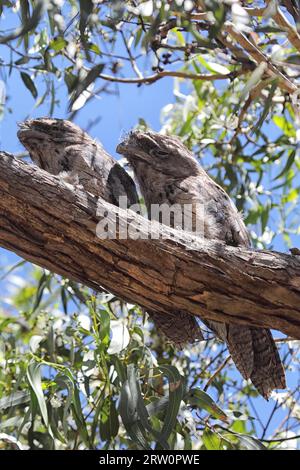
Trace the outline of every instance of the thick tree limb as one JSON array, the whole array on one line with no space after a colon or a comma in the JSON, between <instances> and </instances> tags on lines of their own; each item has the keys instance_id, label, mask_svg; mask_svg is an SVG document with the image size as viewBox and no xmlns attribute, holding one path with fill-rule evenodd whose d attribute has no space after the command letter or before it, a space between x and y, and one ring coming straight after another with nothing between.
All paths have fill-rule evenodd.
<instances>
[{"instance_id":1,"label":"thick tree limb","mask_svg":"<svg viewBox=\"0 0 300 470\"><path fill-rule=\"evenodd\" d=\"M295 338L300 339L300 257L292 255L230 247L198 238L197 249L190 250L191 242L197 240L191 236L149 221L131 212L122 210L101 200L98 201L98 208L107 212L108 219L112 220L117 216L124 226L127 215L130 226L145 234L151 226L154 232L158 227L166 239L154 240L101 240L96 237L96 225L100 218L96 216L97 198L62 182L58 178L2 152L0 156L0 245L36 264L98 290L102 287L127 300L152 310L164 312L181 309L194 315L217 320L278 329Z\"/></svg>"}]
</instances>

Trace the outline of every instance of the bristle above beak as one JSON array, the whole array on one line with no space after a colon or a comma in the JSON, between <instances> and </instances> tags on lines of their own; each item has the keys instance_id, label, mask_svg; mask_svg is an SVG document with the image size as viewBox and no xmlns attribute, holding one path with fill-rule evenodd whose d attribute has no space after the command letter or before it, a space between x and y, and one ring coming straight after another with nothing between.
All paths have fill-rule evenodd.
<instances>
[{"instance_id":1,"label":"bristle above beak","mask_svg":"<svg viewBox=\"0 0 300 470\"><path fill-rule=\"evenodd\" d=\"M29 128L29 123L28 121L24 121L22 122L18 122L17 124L20 129L20 130L24 130Z\"/></svg>"}]
</instances>

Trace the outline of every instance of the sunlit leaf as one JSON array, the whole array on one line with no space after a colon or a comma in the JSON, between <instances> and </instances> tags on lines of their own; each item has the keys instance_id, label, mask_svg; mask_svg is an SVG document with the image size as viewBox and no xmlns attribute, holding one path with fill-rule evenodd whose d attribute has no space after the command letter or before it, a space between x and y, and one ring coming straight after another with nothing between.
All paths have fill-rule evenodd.
<instances>
[{"instance_id":1,"label":"sunlit leaf","mask_svg":"<svg viewBox=\"0 0 300 470\"><path fill-rule=\"evenodd\" d=\"M109 346L107 350L107 354L117 354L119 353L129 345L130 337L128 330L126 326L122 320L118 320L116 321L111 321L110 324L111 337Z\"/></svg>"},{"instance_id":2,"label":"sunlit leaf","mask_svg":"<svg viewBox=\"0 0 300 470\"><path fill-rule=\"evenodd\" d=\"M294 162L296 154L296 150L292 150L289 155L286 163L284 167L274 179L274 181L284 176L292 166Z\"/></svg>"},{"instance_id":3,"label":"sunlit leaf","mask_svg":"<svg viewBox=\"0 0 300 470\"><path fill-rule=\"evenodd\" d=\"M40 368L41 370L41 364L33 361L28 365L27 373L27 377L31 387L36 397L42 416L46 426L48 427L49 423L48 419L48 415L46 403L42 387L41 373Z\"/></svg>"},{"instance_id":4,"label":"sunlit leaf","mask_svg":"<svg viewBox=\"0 0 300 470\"><path fill-rule=\"evenodd\" d=\"M227 415L215 402L207 393L202 390L195 388L193 388L185 395L184 400L192 406L195 407L206 410L210 414L215 418L223 421L227 421Z\"/></svg>"},{"instance_id":5,"label":"sunlit leaf","mask_svg":"<svg viewBox=\"0 0 300 470\"><path fill-rule=\"evenodd\" d=\"M51 48L56 52L58 52L65 48L67 44L67 41L62 37L57 37L51 41L50 44L50 48Z\"/></svg>"},{"instance_id":6,"label":"sunlit leaf","mask_svg":"<svg viewBox=\"0 0 300 470\"><path fill-rule=\"evenodd\" d=\"M69 106L71 110L73 104L84 91L96 80L99 75L103 70L105 65L103 64L98 64L92 68L87 74L85 78L83 80L79 80L76 84L76 88L70 100L70 104Z\"/></svg>"}]
</instances>

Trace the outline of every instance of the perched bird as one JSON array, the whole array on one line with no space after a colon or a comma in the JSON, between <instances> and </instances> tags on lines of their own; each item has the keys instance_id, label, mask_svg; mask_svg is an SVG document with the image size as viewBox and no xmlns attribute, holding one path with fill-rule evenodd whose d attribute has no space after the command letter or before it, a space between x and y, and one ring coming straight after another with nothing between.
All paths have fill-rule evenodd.
<instances>
[{"instance_id":1,"label":"perched bird","mask_svg":"<svg viewBox=\"0 0 300 470\"><path fill-rule=\"evenodd\" d=\"M148 213L151 218L151 205L164 204L172 205L177 204L183 207L187 204L191 205L194 218L193 225L197 222L203 227L202 237L221 241L228 245L250 247L250 241L248 233L241 216L232 201L223 189L210 178L197 162L193 155L176 136L167 136L152 132L133 131L117 146L117 151L125 156L133 169L147 207ZM261 395L268 398L272 390L285 388L285 373L275 343L269 330L247 326L229 324L208 320L202 321L227 345L233 361L245 379L250 379ZM174 322L177 326L179 334L184 326L187 330L191 325L184 325L184 317L178 317ZM204 211L196 211L198 205L204 208Z\"/></svg>"},{"instance_id":2,"label":"perched bird","mask_svg":"<svg viewBox=\"0 0 300 470\"><path fill-rule=\"evenodd\" d=\"M138 197L134 183L132 179L116 160L106 152L100 144L94 140L78 126L67 120L48 118L39 118L26 121L19 124L18 138L28 151L32 160L41 168L52 174L61 176L68 183L82 186L85 190L114 204L119 206L119 197L128 196L128 206L138 203Z\"/></svg>"},{"instance_id":3,"label":"perched bird","mask_svg":"<svg viewBox=\"0 0 300 470\"><path fill-rule=\"evenodd\" d=\"M32 160L41 168L52 174L60 176L66 182L82 187L87 191L119 207L119 198L127 195L128 207L139 203L134 181L113 157L108 154L99 143L94 140L78 126L67 120L48 118L39 118L26 121L20 124L18 135L19 139L28 151ZM158 312L153 311L148 312L157 328L171 341L179 346L188 342L193 342L197 339L202 339L201 330L194 317L182 312L176 312L162 315ZM178 330L178 320L181 316L184 320L181 331Z\"/></svg>"}]
</instances>

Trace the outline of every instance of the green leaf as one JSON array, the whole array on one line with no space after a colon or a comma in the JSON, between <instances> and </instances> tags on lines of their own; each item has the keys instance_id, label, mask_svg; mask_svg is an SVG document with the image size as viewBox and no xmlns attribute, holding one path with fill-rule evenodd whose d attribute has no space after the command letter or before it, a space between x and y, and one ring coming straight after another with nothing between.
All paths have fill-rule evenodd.
<instances>
[{"instance_id":1,"label":"green leaf","mask_svg":"<svg viewBox=\"0 0 300 470\"><path fill-rule=\"evenodd\" d=\"M147 431L152 434L159 444L163 449L170 449L166 439L164 437L162 432L158 432L151 426L150 419L149 415L142 396L138 380L136 376L135 369L133 365L128 365L128 377L129 385L133 394L133 395L137 397L137 411L140 422L138 422L139 427Z\"/></svg>"},{"instance_id":2,"label":"green leaf","mask_svg":"<svg viewBox=\"0 0 300 470\"><path fill-rule=\"evenodd\" d=\"M27 372L27 377L33 392L37 400L44 422L48 429L49 424L48 417L47 407L42 387L41 374L40 372L41 364L33 361L28 365Z\"/></svg>"},{"instance_id":3,"label":"green leaf","mask_svg":"<svg viewBox=\"0 0 300 470\"><path fill-rule=\"evenodd\" d=\"M100 436L102 440L106 441L110 441L118 435L119 425L118 415L116 409L115 402L108 396L102 405L100 416Z\"/></svg>"},{"instance_id":4,"label":"green leaf","mask_svg":"<svg viewBox=\"0 0 300 470\"><path fill-rule=\"evenodd\" d=\"M206 410L209 414L215 418L227 422L228 418L225 412L220 408L217 405L211 397L205 392L197 388L193 388L184 396L184 401L192 406L197 408Z\"/></svg>"},{"instance_id":5,"label":"green leaf","mask_svg":"<svg viewBox=\"0 0 300 470\"><path fill-rule=\"evenodd\" d=\"M24 56L19 59L15 61L15 65L20 65L27 64L29 62L30 58L28 56Z\"/></svg>"},{"instance_id":6,"label":"green leaf","mask_svg":"<svg viewBox=\"0 0 300 470\"><path fill-rule=\"evenodd\" d=\"M88 432L87 433L86 421L83 414L81 404L79 391L77 386L73 381L73 398L72 405L71 405L74 412L73 414L75 419L78 430L79 433L82 439L88 448L90 448L90 442Z\"/></svg>"},{"instance_id":7,"label":"green leaf","mask_svg":"<svg viewBox=\"0 0 300 470\"><path fill-rule=\"evenodd\" d=\"M22 0L24 1L20 2L21 11L21 15L22 25L26 25L30 19L30 11L29 4L28 0ZM26 51L28 50L29 42L28 33L27 33L23 35L23 39L24 45Z\"/></svg>"},{"instance_id":8,"label":"green leaf","mask_svg":"<svg viewBox=\"0 0 300 470\"><path fill-rule=\"evenodd\" d=\"M262 234L265 230L269 219L269 216L271 208L270 204L266 203L266 205L261 207L261 217L260 215L261 221L261 228Z\"/></svg>"},{"instance_id":9,"label":"green leaf","mask_svg":"<svg viewBox=\"0 0 300 470\"><path fill-rule=\"evenodd\" d=\"M119 409L123 424L132 440L140 447L144 449L149 449L150 445L147 441L147 436L146 431L148 431L155 439L163 449L170 449L166 440L162 437L162 433L157 431L151 426L148 412L142 397L134 365L130 364L127 370L128 379L124 383L121 392L121 396Z\"/></svg>"},{"instance_id":10,"label":"green leaf","mask_svg":"<svg viewBox=\"0 0 300 470\"><path fill-rule=\"evenodd\" d=\"M80 14L79 29L81 37L83 37L85 32L86 27L88 22L89 16L92 13L93 9L93 1L91 0L79 0L80 8Z\"/></svg>"},{"instance_id":11,"label":"green leaf","mask_svg":"<svg viewBox=\"0 0 300 470\"><path fill-rule=\"evenodd\" d=\"M16 269L25 265L26 263L26 261L24 260L22 260L18 262L11 267L0 277L0 281L4 280L8 275Z\"/></svg>"},{"instance_id":12,"label":"green leaf","mask_svg":"<svg viewBox=\"0 0 300 470\"><path fill-rule=\"evenodd\" d=\"M55 52L59 52L60 51L66 47L68 43L63 37L57 37L50 41L49 47L53 49Z\"/></svg>"},{"instance_id":13,"label":"green leaf","mask_svg":"<svg viewBox=\"0 0 300 470\"><path fill-rule=\"evenodd\" d=\"M225 433L227 439L232 440L236 443L237 442L239 443L239 447L241 447L247 450L267 450L267 448L257 439L249 435L247 435L233 432L231 433Z\"/></svg>"},{"instance_id":14,"label":"green leaf","mask_svg":"<svg viewBox=\"0 0 300 470\"><path fill-rule=\"evenodd\" d=\"M90 50L100 56L101 56L101 51L98 45L96 44L90 43L88 44L89 50Z\"/></svg>"},{"instance_id":15,"label":"green leaf","mask_svg":"<svg viewBox=\"0 0 300 470\"><path fill-rule=\"evenodd\" d=\"M132 440L137 445L143 449L149 449L150 447L147 441L143 427L142 429L138 422L137 406L137 402L138 398L136 390L131 390L128 379L123 384L121 391L119 407L119 410L123 424L129 436Z\"/></svg>"},{"instance_id":16,"label":"green leaf","mask_svg":"<svg viewBox=\"0 0 300 470\"><path fill-rule=\"evenodd\" d=\"M140 27L137 31L136 35L135 33L134 47L136 48L138 45L141 39L141 38L143 31L142 27Z\"/></svg>"},{"instance_id":17,"label":"green leaf","mask_svg":"<svg viewBox=\"0 0 300 470\"><path fill-rule=\"evenodd\" d=\"M283 131L286 136L291 137L295 137L296 134L295 129L292 123L287 120L284 116L275 115L273 118L273 121L275 124L277 126Z\"/></svg>"},{"instance_id":18,"label":"green leaf","mask_svg":"<svg viewBox=\"0 0 300 470\"><path fill-rule=\"evenodd\" d=\"M38 94L37 90L34 83L31 78L28 74L24 72L20 72L21 78L26 87L31 93L34 98L37 98Z\"/></svg>"},{"instance_id":19,"label":"green leaf","mask_svg":"<svg viewBox=\"0 0 300 470\"><path fill-rule=\"evenodd\" d=\"M299 196L299 188L292 188L288 193L288 194L283 195L282 200L283 204L296 201Z\"/></svg>"},{"instance_id":20,"label":"green leaf","mask_svg":"<svg viewBox=\"0 0 300 470\"><path fill-rule=\"evenodd\" d=\"M62 423L65 437L67 439L69 427L68 422L68 418L69 410L71 406L73 399L74 386L73 382L68 375L59 374L55 377L55 381L62 389L66 388L68 390L68 394L65 400L63 415Z\"/></svg>"},{"instance_id":21,"label":"green leaf","mask_svg":"<svg viewBox=\"0 0 300 470\"><path fill-rule=\"evenodd\" d=\"M114 367L117 373L120 384L124 384L124 383L127 379L127 375L125 366L124 365L117 355L111 355L110 360Z\"/></svg>"},{"instance_id":22,"label":"green leaf","mask_svg":"<svg viewBox=\"0 0 300 470\"><path fill-rule=\"evenodd\" d=\"M65 71L64 78L64 80L67 86L69 94L75 89L76 85L78 82L78 77L74 74L69 71Z\"/></svg>"},{"instance_id":23,"label":"green leaf","mask_svg":"<svg viewBox=\"0 0 300 470\"><path fill-rule=\"evenodd\" d=\"M84 79L80 81L81 80L77 81L76 88L71 99L70 100L69 108L71 109L74 103L79 97L82 93L84 91L88 88L90 84L94 82L97 78L99 74L103 71L105 64L98 64L92 68L88 73Z\"/></svg>"},{"instance_id":24,"label":"green leaf","mask_svg":"<svg viewBox=\"0 0 300 470\"><path fill-rule=\"evenodd\" d=\"M50 285L52 276L51 274L46 274L44 271L42 275L40 278L35 297L34 304L32 308L31 313L34 313L39 307L41 303L45 289L48 288L50 289Z\"/></svg>"},{"instance_id":25,"label":"green leaf","mask_svg":"<svg viewBox=\"0 0 300 470\"><path fill-rule=\"evenodd\" d=\"M222 438L217 434L206 428L203 433L202 438L203 443L206 449L209 450L222 450Z\"/></svg>"},{"instance_id":26,"label":"green leaf","mask_svg":"<svg viewBox=\"0 0 300 470\"><path fill-rule=\"evenodd\" d=\"M171 365L167 366L159 366L159 370L168 378L169 384L169 400L168 407L165 414L163 427L161 433L162 439L167 441L171 433L175 427L177 417L184 391L182 377L176 367Z\"/></svg>"},{"instance_id":27,"label":"green leaf","mask_svg":"<svg viewBox=\"0 0 300 470\"><path fill-rule=\"evenodd\" d=\"M280 172L274 179L274 181L280 178L286 174L292 166L294 162L296 154L296 150L295 149L290 152L290 153L285 166L284 167Z\"/></svg>"},{"instance_id":28,"label":"green leaf","mask_svg":"<svg viewBox=\"0 0 300 470\"><path fill-rule=\"evenodd\" d=\"M260 129L267 117L271 108L272 104L273 97L277 88L278 84L278 80L274 80L272 84L271 88L269 92L268 97L265 102L265 105L262 113L258 121L255 125L253 129L253 131L257 131Z\"/></svg>"},{"instance_id":29,"label":"green leaf","mask_svg":"<svg viewBox=\"0 0 300 470\"><path fill-rule=\"evenodd\" d=\"M224 75L224 78L226 78L226 75L230 73L230 70L222 65L217 63L212 62L208 62L200 55L197 57L199 62L209 71L214 74L215 73Z\"/></svg>"},{"instance_id":30,"label":"green leaf","mask_svg":"<svg viewBox=\"0 0 300 470\"><path fill-rule=\"evenodd\" d=\"M101 342L101 345L107 346L110 342L110 315L108 311L103 308L99 308L97 311L97 317L99 320L99 338Z\"/></svg>"}]
</instances>

